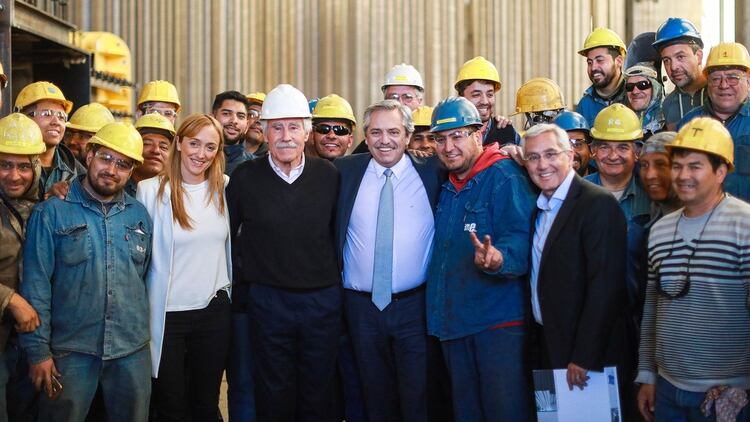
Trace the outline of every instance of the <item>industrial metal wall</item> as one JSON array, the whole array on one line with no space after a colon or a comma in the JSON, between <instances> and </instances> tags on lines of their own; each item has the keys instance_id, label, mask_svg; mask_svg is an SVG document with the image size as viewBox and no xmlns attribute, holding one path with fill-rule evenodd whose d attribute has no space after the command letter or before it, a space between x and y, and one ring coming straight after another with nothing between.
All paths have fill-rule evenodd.
<instances>
[{"instance_id":1,"label":"industrial metal wall","mask_svg":"<svg viewBox=\"0 0 750 422\"><path fill-rule=\"evenodd\" d=\"M562 86L568 105L576 102L588 84L584 59L576 54L592 26L608 26L626 37L626 0L221 0L70 0L70 19L83 30L100 30L114 32L129 44L134 62L134 76L139 86L153 78L174 81L180 93L185 113L208 110L214 94L227 89L237 89L246 93L259 90L266 91L281 82L293 83L311 98L335 92L349 99L359 117L367 105L382 96L379 87L386 72L396 63L410 62L421 71L426 84L426 101L432 105L451 93L456 70L466 59L482 54L497 65L503 85L497 107L499 113L509 115L514 109L516 89L527 79L537 76L551 77Z\"/></svg>"}]
</instances>

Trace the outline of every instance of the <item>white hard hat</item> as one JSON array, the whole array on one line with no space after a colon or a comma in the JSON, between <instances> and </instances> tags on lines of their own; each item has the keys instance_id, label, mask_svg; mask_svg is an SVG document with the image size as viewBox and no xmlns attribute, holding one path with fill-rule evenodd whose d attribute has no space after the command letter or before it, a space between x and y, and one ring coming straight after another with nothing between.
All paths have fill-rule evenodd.
<instances>
[{"instance_id":1,"label":"white hard hat","mask_svg":"<svg viewBox=\"0 0 750 422\"><path fill-rule=\"evenodd\" d=\"M381 89L384 93L387 87L393 85L404 85L417 87L420 91L424 91L423 81L421 75L413 66L403 63L394 66L387 74L385 83L382 85Z\"/></svg>"},{"instance_id":2,"label":"white hard hat","mask_svg":"<svg viewBox=\"0 0 750 422\"><path fill-rule=\"evenodd\" d=\"M280 84L270 91L266 96L261 109L260 120L267 120L289 118L312 118L307 99L301 91L289 84Z\"/></svg>"}]
</instances>

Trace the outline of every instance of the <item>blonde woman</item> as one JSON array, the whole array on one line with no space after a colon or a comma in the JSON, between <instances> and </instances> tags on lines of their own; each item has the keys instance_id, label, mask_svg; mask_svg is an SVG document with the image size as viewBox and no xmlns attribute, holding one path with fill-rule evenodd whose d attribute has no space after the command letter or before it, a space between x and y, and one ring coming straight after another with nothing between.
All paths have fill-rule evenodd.
<instances>
[{"instance_id":1,"label":"blonde woman","mask_svg":"<svg viewBox=\"0 0 750 422\"><path fill-rule=\"evenodd\" d=\"M229 220L224 191L228 178L224 174L223 134L220 124L210 115L192 114L180 125L170 149L168 161L160 176L140 182L137 189L137 199L145 205L154 221L153 256L147 279L150 306L151 348L154 383L152 396L153 410L161 422L176 420L215 420L222 374L228 351L230 327L230 310L229 291L231 283Z\"/></svg>"}]
</instances>

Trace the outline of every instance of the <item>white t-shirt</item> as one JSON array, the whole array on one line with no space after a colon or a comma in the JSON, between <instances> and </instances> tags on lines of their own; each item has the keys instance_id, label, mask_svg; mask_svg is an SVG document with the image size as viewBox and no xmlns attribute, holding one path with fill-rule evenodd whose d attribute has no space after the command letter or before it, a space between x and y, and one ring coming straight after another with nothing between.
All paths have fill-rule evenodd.
<instances>
[{"instance_id":1,"label":"white t-shirt","mask_svg":"<svg viewBox=\"0 0 750 422\"><path fill-rule=\"evenodd\" d=\"M192 220L193 230L185 230L178 224L174 224L173 239L174 243L172 279L169 290L166 311L182 311L202 309L206 307L218 291L229 288L230 282L227 272L227 260L225 244L229 235L226 223L226 215L221 215L214 201L207 203L208 181L195 185L183 184L185 210Z\"/></svg>"}]
</instances>

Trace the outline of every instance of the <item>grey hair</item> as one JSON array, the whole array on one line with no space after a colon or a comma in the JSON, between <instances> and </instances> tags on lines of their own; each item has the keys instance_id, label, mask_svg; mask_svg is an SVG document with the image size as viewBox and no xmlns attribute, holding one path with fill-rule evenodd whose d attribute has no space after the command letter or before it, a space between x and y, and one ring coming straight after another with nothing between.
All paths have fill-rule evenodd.
<instances>
[{"instance_id":1,"label":"grey hair","mask_svg":"<svg viewBox=\"0 0 750 422\"><path fill-rule=\"evenodd\" d=\"M381 111L387 111L398 110L401 115L402 124L408 135L414 134L414 125L410 109L396 100L380 100L369 106L365 110L363 118L364 122L363 127L364 132L367 133L371 120L371 117L374 112Z\"/></svg>"},{"instance_id":2,"label":"grey hair","mask_svg":"<svg viewBox=\"0 0 750 422\"><path fill-rule=\"evenodd\" d=\"M530 128L523 134L521 142L521 148L525 147L526 140L549 132L553 133L555 135L555 139L559 147L564 151L570 151L572 148L567 132L555 124L542 123L533 126Z\"/></svg>"},{"instance_id":3,"label":"grey hair","mask_svg":"<svg viewBox=\"0 0 750 422\"><path fill-rule=\"evenodd\" d=\"M312 131L312 119L308 117L309 118L303 118L303 127L306 134L310 134ZM261 128L264 134L267 130L268 120L260 120Z\"/></svg>"}]
</instances>

